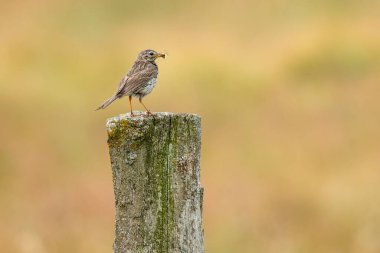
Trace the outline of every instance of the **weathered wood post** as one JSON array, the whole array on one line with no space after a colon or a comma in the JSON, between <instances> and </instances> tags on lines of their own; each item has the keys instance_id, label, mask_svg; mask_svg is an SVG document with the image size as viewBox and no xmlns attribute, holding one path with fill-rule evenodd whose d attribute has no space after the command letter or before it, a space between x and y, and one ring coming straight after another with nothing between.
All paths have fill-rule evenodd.
<instances>
[{"instance_id":1,"label":"weathered wood post","mask_svg":"<svg viewBox=\"0 0 380 253\"><path fill-rule=\"evenodd\" d=\"M152 117L139 115L131 118L128 114L108 119L107 123L108 141L113 177L116 213L116 223L114 249L114 253L204 253L202 215L203 189L200 185L200 163L201 131L200 116L189 114L157 113Z\"/></svg>"}]
</instances>

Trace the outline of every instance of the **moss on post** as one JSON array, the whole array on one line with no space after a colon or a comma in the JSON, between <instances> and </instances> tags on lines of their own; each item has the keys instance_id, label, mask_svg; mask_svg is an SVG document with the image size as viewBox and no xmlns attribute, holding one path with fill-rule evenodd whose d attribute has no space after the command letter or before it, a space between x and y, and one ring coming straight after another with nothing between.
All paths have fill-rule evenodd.
<instances>
[{"instance_id":1,"label":"moss on post","mask_svg":"<svg viewBox=\"0 0 380 253\"><path fill-rule=\"evenodd\" d=\"M203 247L202 212L203 190L200 185L200 157L201 135L200 116L189 114L158 113L151 117L140 115L131 118L128 114L112 118L107 121L108 141L112 167L116 213L116 223L114 249L114 253L191 253L205 252Z\"/></svg>"}]
</instances>

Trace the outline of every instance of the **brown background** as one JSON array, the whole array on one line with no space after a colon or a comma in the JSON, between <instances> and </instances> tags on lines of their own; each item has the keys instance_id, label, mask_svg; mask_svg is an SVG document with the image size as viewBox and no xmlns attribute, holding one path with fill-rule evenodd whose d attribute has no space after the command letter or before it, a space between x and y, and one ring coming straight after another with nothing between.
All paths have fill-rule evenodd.
<instances>
[{"instance_id":1,"label":"brown background","mask_svg":"<svg viewBox=\"0 0 380 253\"><path fill-rule=\"evenodd\" d=\"M380 202L379 193L380 171L380 6L379 1L314 0L262 1L72 1L17 0L0 2L0 244L1 252L34 253L66 252L89 253L111 252L114 232L114 215L112 183L105 128L106 118L128 111L128 99L119 100L106 110L94 112L95 108L114 92L120 79L128 70L140 50L150 48L169 53L166 60L158 60L160 75L156 89L144 102L154 111L190 112L200 114L203 122L202 183L205 188L204 219L206 249L208 253L250 252L365 253L380 252ZM143 108L135 101L135 109Z\"/></svg>"}]
</instances>

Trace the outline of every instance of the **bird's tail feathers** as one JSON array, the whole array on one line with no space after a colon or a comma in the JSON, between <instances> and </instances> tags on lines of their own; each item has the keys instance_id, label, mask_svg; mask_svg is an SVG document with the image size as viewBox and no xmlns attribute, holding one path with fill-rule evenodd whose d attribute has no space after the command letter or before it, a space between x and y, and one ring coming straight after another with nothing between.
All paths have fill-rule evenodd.
<instances>
[{"instance_id":1,"label":"bird's tail feathers","mask_svg":"<svg viewBox=\"0 0 380 253\"><path fill-rule=\"evenodd\" d=\"M111 97L107 100L100 106L99 106L96 110L104 109L108 106L114 101L118 98L115 94L114 96Z\"/></svg>"}]
</instances>

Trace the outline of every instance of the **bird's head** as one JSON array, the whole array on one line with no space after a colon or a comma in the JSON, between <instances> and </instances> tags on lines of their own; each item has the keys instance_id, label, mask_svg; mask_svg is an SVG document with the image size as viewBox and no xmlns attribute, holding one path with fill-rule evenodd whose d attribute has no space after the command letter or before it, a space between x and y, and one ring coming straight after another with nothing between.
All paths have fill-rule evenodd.
<instances>
[{"instance_id":1,"label":"bird's head","mask_svg":"<svg viewBox=\"0 0 380 253\"><path fill-rule=\"evenodd\" d=\"M138 57L139 60L147 61L151 61L151 62L160 57L165 58L166 55L162 53L159 53L153 50L148 49L141 52L140 53Z\"/></svg>"}]
</instances>

